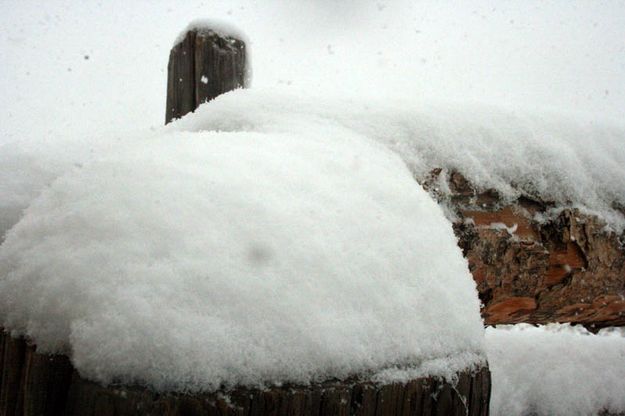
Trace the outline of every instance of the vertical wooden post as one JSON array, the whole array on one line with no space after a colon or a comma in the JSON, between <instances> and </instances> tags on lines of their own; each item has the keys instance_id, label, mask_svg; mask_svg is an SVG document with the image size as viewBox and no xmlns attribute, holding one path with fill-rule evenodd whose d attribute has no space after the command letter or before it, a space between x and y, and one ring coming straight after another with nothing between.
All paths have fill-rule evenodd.
<instances>
[{"instance_id":1,"label":"vertical wooden post","mask_svg":"<svg viewBox=\"0 0 625 416\"><path fill-rule=\"evenodd\" d=\"M21 393L21 382L26 346L24 342L14 339L0 328L3 345L3 356L1 373L0 392L0 416L19 414L20 407L21 403L19 399Z\"/></svg>"},{"instance_id":2,"label":"vertical wooden post","mask_svg":"<svg viewBox=\"0 0 625 416\"><path fill-rule=\"evenodd\" d=\"M169 56L166 113L166 124L193 111L201 104L229 91L246 86L247 63L246 54L246 46L243 40L227 35L222 35L209 28L196 28L188 31L182 40L173 47Z\"/></svg>"}]
</instances>

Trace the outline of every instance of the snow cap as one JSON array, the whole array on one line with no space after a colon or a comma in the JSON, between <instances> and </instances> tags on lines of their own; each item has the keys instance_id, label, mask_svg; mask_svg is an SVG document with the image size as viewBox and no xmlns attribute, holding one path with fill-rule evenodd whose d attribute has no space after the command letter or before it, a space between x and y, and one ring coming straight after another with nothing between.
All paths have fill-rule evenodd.
<instances>
[{"instance_id":1,"label":"snow cap","mask_svg":"<svg viewBox=\"0 0 625 416\"><path fill-rule=\"evenodd\" d=\"M41 352L67 352L81 375L105 383L115 381L146 384L158 390L209 391L223 386L313 382L356 375L373 375L389 368L420 367L442 375L483 361L483 329L476 289L449 222L433 199L418 185L400 157L382 145L341 127L292 117L290 132L245 132L237 117L230 116L232 132L178 130L177 121L161 132L130 141L61 176L34 201L0 247L0 315L6 328L31 337ZM221 123L228 123L229 115L222 111ZM207 119L203 129L212 128Z\"/></svg>"}]
</instances>

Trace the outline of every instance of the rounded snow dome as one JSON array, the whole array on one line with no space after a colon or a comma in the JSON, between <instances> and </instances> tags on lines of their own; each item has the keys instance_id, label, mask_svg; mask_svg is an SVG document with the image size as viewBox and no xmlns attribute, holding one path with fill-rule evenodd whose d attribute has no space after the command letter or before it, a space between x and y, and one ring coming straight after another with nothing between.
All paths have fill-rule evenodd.
<instances>
[{"instance_id":1,"label":"rounded snow dome","mask_svg":"<svg viewBox=\"0 0 625 416\"><path fill-rule=\"evenodd\" d=\"M383 146L340 127L317 122L299 114L292 119L292 130L279 132L211 131L210 122L197 131L182 131L175 125L149 137L134 139L57 179L28 207L19 223L8 232L0 250L0 313L6 327L32 338L42 352L67 352L82 375L101 382L145 383L159 390L213 390L223 386L289 382L300 383L388 371L393 368L418 368L432 362L468 367L483 359L483 332L476 289L449 222L433 199L416 183L400 158ZM196 122L209 114L227 124L231 108L219 104L219 99L192 115ZM247 128L231 124L231 130Z\"/></svg>"}]
</instances>

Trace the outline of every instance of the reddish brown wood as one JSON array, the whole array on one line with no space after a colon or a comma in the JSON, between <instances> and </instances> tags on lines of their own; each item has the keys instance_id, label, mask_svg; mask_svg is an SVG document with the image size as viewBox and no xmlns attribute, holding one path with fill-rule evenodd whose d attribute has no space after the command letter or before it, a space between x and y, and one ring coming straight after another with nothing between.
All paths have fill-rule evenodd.
<instances>
[{"instance_id":1,"label":"reddish brown wood","mask_svg":"<svg viewBox=\"0 0 625 416\"><path fill-rule=\"evenodd\" d=\"M446 182L452 194L442 196L449 204L448 208L455 214L454 229L475 281L483 307L482 315L487 325L524 323L545 324L558 322L584 325L588 330L595 332L604 327L625 326L625 300L622 295L625 287L625 234L607 231L605 221L597 216L525 193L517 189L523 195L515 200L508 200L493 189L479 189L458 172L448 172L435 168L421 184L436 196L442 180ZM623 206L615 203L614 208L625 214Z\"/></svg>"}]
</instances>

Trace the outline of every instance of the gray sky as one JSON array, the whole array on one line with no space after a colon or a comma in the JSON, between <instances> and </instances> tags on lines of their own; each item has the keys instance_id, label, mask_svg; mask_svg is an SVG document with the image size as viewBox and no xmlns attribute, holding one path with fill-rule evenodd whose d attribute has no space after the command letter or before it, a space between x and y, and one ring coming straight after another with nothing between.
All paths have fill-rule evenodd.
<instances>
[{"instance_id":1,"label":"gray sky","mask_svg":"<svg viewBox=\"0 0 625 416\"><path fill-rule=\"evenodd\" d=\"M3 142L27 135L66 130L87 131L92 128L139 128L163 123L167 53L176 34L193 18L220 18L231 22L247 33L252 42L254 86L287 88L317 94L398 96L418 100L435 99L480 101L496 105L583 113L600 119L625 120L625 1L617 1L343 1L223 1L126 1L52 2L0 1L0 50L3 63L0 67L0 84L3 94L0 134Z\"/></svg>"}]
</instances>

